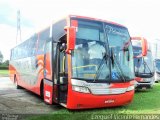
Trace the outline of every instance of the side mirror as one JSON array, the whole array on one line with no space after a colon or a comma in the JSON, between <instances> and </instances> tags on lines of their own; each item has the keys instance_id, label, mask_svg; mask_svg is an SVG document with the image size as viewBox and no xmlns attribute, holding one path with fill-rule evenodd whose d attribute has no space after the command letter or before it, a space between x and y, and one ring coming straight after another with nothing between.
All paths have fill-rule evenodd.
<instances>
[{"instance_id":1,"label":"side mirror","mask_svg":"<svg viewBox=\"0 0 160 120\"><path fill-rule=\"evenodd\" d=\"M141 45L137 47L141 47L141 49L142 51L140 55L137 56L134 56L134 57L142 57L142 56L146 56L147 55L147 50L148 50L148 43L147 43L147 40L144 38L143 37L131 37L132 44L134 46L133 43L136 43L137 42L141 43ZM136 45L135 46L136 46Z\"/></svg>"},{"instance_id":2,"label":"side mirror","mask_svg":"<svg viewBox=\"0 0 160 120\"><path fill-rule=\"evenodd\" d=\"M74 27L69 27L67 26L63 29L66 30L67 34L67 44L66 53L70 53L71 50L74 50L75 46L76 34L76 28Z\"/></svg>"},{"instance_id":3,"label":"side mirror","mask_svg":"<svg viewBox=\"0 0 160 120\"><path fill-rule=\"evenodd\" d=\"M147 54L148 46L147 41L144 37L142 40L142 56L146 56Z\"/></svg>"}]
</instances>

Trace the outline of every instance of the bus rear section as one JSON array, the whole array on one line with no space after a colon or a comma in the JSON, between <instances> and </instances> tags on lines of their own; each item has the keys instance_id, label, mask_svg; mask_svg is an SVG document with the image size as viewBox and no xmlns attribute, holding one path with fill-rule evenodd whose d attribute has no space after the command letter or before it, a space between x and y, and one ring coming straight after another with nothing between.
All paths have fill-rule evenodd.
<instances>
[{"instance_id":1,"label":"bus rear section","mask_svg":"<svg viewBox=\"0 0 160 120\"><path fill-rule=\"evenodd\" d=\"M133 55L138 57L134 57L135 70L135 74L136 78L135 77L136 83L136 89L143 89L152 88L153 84L154 84L154 66L153 64L152 53L150 49L147 50L147 54L146 55L142 55L142 50L143 44L141 40L145 40L145 38L139 37L132 37L132 41L134 53L135 54Z\"/></svg>"},{"instance_id":2,"label":"bus rear section","mask_svg":"<svg viewBox=\"0 0 160 120\"><path fill-rule=\"evenodd\" d=\"M33 64L27 64L27 68L25 68L25 71L21 68L25 63L18 59L11 59L10 64L14 69L14 72L10 72L12 76L18 76L18 85L23 87L36 93L42 96L45 102L49 104L56 103L61 105L69 109L80 109L95 108L108 107L119 106L127 104L131 102L133 98L134 94L134 77L133 51L128 30L127 28L121 25L115 23L87 17L78 16L74 15L66 18L53 24L44 31L40 32L36 39L38 44L40 37L39 35L47 36L48 38L42 37L42 51L38 52L39 48L35 47L35 53L31 56L25 56L29 63ZM19 61L21 61L21 66L18 65ZM24 76L27 71L29 75ZM35 77L30 77L31 74ZM12 49L13 52L16 49ZM13 71L11 68L10 71Z\"/></svg>"}]
</instances>

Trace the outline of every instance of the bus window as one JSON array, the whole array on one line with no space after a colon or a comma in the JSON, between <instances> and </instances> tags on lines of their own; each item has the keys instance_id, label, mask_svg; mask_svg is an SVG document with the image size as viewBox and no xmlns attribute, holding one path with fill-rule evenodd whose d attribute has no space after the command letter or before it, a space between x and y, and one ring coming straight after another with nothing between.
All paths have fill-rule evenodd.
<instances>
[{"instance_id":1,"label":"bus window","mask_svg":"<svg viewBox=\"0 0 160 120\"><path fill-rule=\"evenodd\" d=\"M50 41L46 43L46 50L45 48L46 53L49 52L51 52L51 41Z\"/></svg>"},{"instance_id":2,"label":"bus window","mask_svg":"<svg viewBox=\"0 0 160 120\"><path fill-rule=\"evenodd\" d=\"M38 45L38 49L37 53L39 54L44 53L44 49L46 40L48 39L49 35L48 33L49 29L48 29L40 33L39 34Z\"/></svg>"},{"instance_id":3,"label":"bus window","mask_svg":"<svg viewBox=\"0 0 160 120\"><path fill-rule=\"evenodd\" d=\"M37 37L35 36L33 37L31 37L29 41L28 54L28 56L32 56L35 55L36 47Z\"/></svg>"}]
</instances>

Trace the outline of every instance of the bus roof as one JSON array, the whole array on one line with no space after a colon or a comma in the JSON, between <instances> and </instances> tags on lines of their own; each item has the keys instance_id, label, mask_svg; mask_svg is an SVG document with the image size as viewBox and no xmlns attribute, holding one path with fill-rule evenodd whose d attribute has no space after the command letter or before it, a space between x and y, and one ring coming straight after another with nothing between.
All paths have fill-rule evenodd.
<instances>
[{"instance_id":1,"label":"bus roof","mask_svg":"<svg viewBox=\"0 0 160 120\"><path fill-rule=\"evenodd\" d=\"M126 26L119 24L115 22L110 21L101 19L89 17L76 15L69 15L69 18L78 18L91 20L104 22L116 25L123 27L127 28L126 27Z\"/></svg>"},{"instance_id":2,"label":"bus roof","mask_svg":"<svg viewBox=\"0 0 160 120\"><path fill-rule=\"evenodd\" d=\"M61 36L65 35L64 25L65 26L67 25L68 17L70 21L71 18L77 18L89 20L98 21L107 23L117 25L123 27L127 28L126 27L120 24L113 22L109 21L96 18L89 17L76 15L69 15L66 17L64 17L58 20L53 22L49 25L40 30L36 31L33 35L28 38L27 40L31 38L35 35L37 35L37 36L43 32L45 32L45 31L50 29L51 25L54 32L55 30L57 31L52 33L53 35L53 40L55 41L59 39L57 38L63 37ZM25 42L26 40L22 42L15 46L14 49L17 45L18 46Z\"/></svg>"}]
</instances>

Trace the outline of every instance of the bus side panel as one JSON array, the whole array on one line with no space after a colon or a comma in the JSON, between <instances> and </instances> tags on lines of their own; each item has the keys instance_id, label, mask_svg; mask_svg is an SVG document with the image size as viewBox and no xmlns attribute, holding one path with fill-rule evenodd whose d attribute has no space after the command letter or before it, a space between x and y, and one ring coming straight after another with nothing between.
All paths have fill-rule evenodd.
<instances>
[{"instance_id":1,"label":"bus side panel","mask_svg":"<svg viewBox=\"0 0 160 120\"><path fill-rule=\"evenodd\" d=\"M15 72L18 82L19 85L39 95L40 95L40 88L41 82L44 78L44 55L42 54L43 55L39 55L35 57L32 57L27 60L21 60L21 64L27 63L31 63L32 64L27 64L27 66L28 66L26 70L22 70L26 68L27 67L23 68L25 66L19 66L20 62L19 64L17 63L18 66L15 67L19 68L21 73L17 73L19 72L15 70ZM23 75L24 73L28 73L26 74L28 75ZM27 69L27 72L26 71Z\"/></svg>"},{"instance_id":2,"label":"bus side panel","mask_svg":"<svg viewBox=\"0 0 160 120\"><path fill-rule=\"evenodd\" d=\"M35 88L34 86L32 90L36 92L36 94L40 95L40 89L41 83L44 78L44 70L41 70L38 75L38 78L37 85L35 85ZM42 84L43 84L43 83L42 82Z\"/></svg>"},{"instance_id":3,"label":"bus side panel","mask_svg":"<svg viewBox=\"0 0 160 120\"><path fill-rule=\"evenodd\" d=\"M37 83L32 89L32 91L35 91L39 96L40 94L40 88L41 82L44 78L44 54L40 54L42 55L37 55L36 60L36 73Z\"/></svg>"},{"instance_id":4,"label":"bus side panel","mask_svg":"<svg viewBox=\"0 0 160 120\"><path fill-rule=\"evenodd\" d=\"M49 80L45 79L44 80L44 101L49 104L52 104L53 96L53 82Z\"/></svg>"},{"instance_id":5,"label":"bus side panel","mask_svg":"<svg viewBox=\"0 0 160 120\"><path fill-rule=\"evenodd\" d=\"M48 80L52 80L52 71L51 66L52 68L51 57L51 53L49 51L47 54L46 52L45 63L45 70L44 75L45 73L45 78L50 79Z\"/></svg>"},{"instance_id":6,"label":"bus side panel","mask_svg":"<svg viewBox=\"0 0 160 120\"><path fill-rule=\"evenodd\" d=\"M44 83L44 101L49 104L52 104L53 96L53 87L52 74L52 70L51 55L51 51L50 51L45 54L44 63L44 68L45 66L44 71L44 78L45 76Z\"/></svg>"},{"instance_id":7,"label":"bus side panel","mask_svg":"<svg viewBox=\"0 0 160 120\"><path fill-rule=\"evenodd\" d=\"M16 70L14 66L13 65L12 66L10 62L9 67L9 75L10 79L14 82L14 76L16 72Z\"/></svg>"},{"instance_id":8,"label":"bus side panel","mask_svg":"<svg viewBox=\"0 0 160 120\"><path fill-rule=\"evenodd\" d=\"M37 65L35 66L39 66L36 68L39 70L38 75L38 86L35 86L37 87L32 90L37 91L38 94L40 94L40 89L41 81L45 79L43 78L49 79L47 80L52 80L52 71L51 66L52 68L51 64L52 66L51 59L51 53L49 52L44 55L46 56L42 55L38 55L37 58ZM44 83L44 87L46 87L46 86ZM48 90L48 87L47 88Z\"/></svg>"},{"instance_id":9,"label":"bus side panel","mask_svg":"<svg viewBox=\"0 0 160 120\"><path fill-rule=\"evenodd\" d=\"M9 66L9 76L11 80L11 82L12 80L14 84L15 80L15 76L16 78L16 79L18 82L18 84L21 84L21 81L19 80L20 78L20 74L17 69L18 69L17 64L15 61L10 61Z\"/></svg>"}]
</instances>

